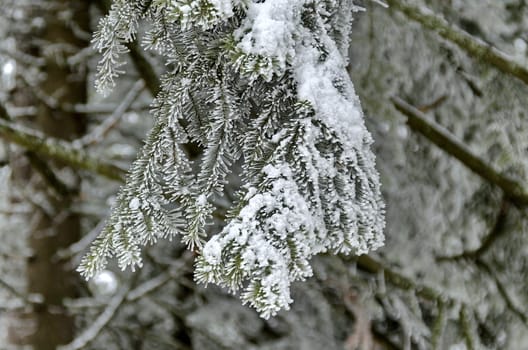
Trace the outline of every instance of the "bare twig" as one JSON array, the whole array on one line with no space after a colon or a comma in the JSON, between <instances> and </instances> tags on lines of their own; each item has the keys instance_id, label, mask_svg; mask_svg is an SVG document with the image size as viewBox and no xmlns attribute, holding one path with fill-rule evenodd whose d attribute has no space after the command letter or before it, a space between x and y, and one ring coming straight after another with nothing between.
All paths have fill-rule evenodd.
<instances>
[{"instance_id":1,"label":"bare twig","mask_svg":"<svg viewBox=\"0 0 528 350\"><path fill-rule=\"evenodd\" d=\"M358 300L357 296L353 291L348 291L343 298L345 307L353 316L355 319L354 328L351 334L347 338L344 345L345 350L366 349L372 349L374 345L373 335L371 330L372 326L370 317L362 304Z\"/></svg>"},{"instance_id":2,"label":"bare twig","mask_svg":"<svg viewBox=\"0 0 528 350\"><path fill-rule=\"evenodd\" d=\"M390 7L399 11L409 18L419 23L424 27L437 33L445 39L455 44L471 56L481 61L491 65L504 73L508 74L528 84L528 68L515 61L513 58L487 43L450 24L443 18L433 13L431 10L410 5L405 0L385 0Z\"/></svg>"},{"instance_id":3,"label":"bare twig","mask_svg":"<svg viewBox=\"0 0 528 350\"><path fill-rule=\"evenodd\" d=\"M407 124L413 130L421 134L440 148L460 161L479 176L502 189L506 197L514 204L518 206L524 206L528 205L528 193L523 185L505 175L500 173L490 165L486 161L472 153L467 147L447 130L434 122L429 120L423 113L411 105L399 98L393 97L391 100L396 109L407 116Z\"/></svg>"},{"instance_id":4,"label":"bare twig","mask_svg":"<svg viewBox=\"0 0 528 350\"><path fill-rule=\"evenodd\" d=\"M433 110L440 106L441 105L447 100L448 96L444 94L445 95L442 95L438 98L431 102L425 105L418 106L417 109L421 111L422 113L426 113L431 110Z\"/></svg>"},{"instance_id":5,"label":"bare twig","mask_svg":"<svg viewBox=\"0 0 528 350\"><path fill-rule=\"evenodd\" d=\"M82 114L112 114L116 109L120 105L113 103L97 103L95 104L83 104L65 105L61 106L61 109L67 112ZM132 110L137 110L144 111L150 109L150 105L147 103L143 103L135 101L133 102L130 108Z\"/></svg>"},{"instance_id":6,"label":"bare twig","mask_svg":"<svg viewBox=\"0 0 528 350\"><path fill-rule=\"evenodd\" d=\"M64 199L68 198L76 192L67 186L53 171L49 165L45 161L32 151L28 151L24 153L31 165L42 177L51 188Z\"/></svg>"}]
</instances>

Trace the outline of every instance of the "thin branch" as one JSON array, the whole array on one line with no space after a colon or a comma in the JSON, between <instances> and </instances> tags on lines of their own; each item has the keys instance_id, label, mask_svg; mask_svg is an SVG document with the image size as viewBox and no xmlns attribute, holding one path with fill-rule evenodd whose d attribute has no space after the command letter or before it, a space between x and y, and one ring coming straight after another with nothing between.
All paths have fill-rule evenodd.
<instances>
[{"instance_id":1,"label":"thin branch","mask_svg":"<svg viewBox=\"0 0 528 350\"><path fill-rule=\"evenodd\" d=\"M0 54L5 55L15 60L19 64L31 67L43 67L45 64L45 59L41 57L32 56L19 50L10 50L0 46Z\"/></svg>"},{"instance_id":2,"label":"thin branch","mask_svg":"<svg viewBox=\"0 0 528 350\"><path fill-rule=\"evenodd\" d=\"M99 334L104 327L112 320L120 306L124 303L134 301L156 290L169 281L177 278L187 271L186 267L193 259L193 254L187 253L179 263L171 267L168 272L162 273L156 277L147 281L132 289L130 284L122 287L112 298L105 309L97 318L94 322L69 344L58 348L60 350L78 350L83 348L93 341ZM89 307L92 305L86 305Z\"/></svg>"},{"instance_id":3,"label":"thin branch","mask_svg":"<svg viewBox=\"0 0 528 350\"><path fill-rule=\"evenodd\" d=\"M510 204L507 200L503 199L499 210L496 217L495 222L492 228L489 233L482 241L481 245L477 249L465 251L460 254L451 256L440 257L436 260L440 261L454 260L469 259L476 259L478 258L490 249L495 241L506 233L505 227L510 206Z\"/></svg>"},{"instance_id":4,"label":"thin branch","mask_svg":"<svg viewBox=\"0 0 528 350\"><path fill-rule=\"evenodd\" d=\"M104 227L106 223L106 219L102 220L91 230L78 241L64 249L59 250L56 254L55 258L58 260L65 260L74 257L79 254L83 252L84 250L90 246L90 245L100 233Z\"/></svg>"},{"instance_id":5,"label":"thin branch","mask_svg":"<svg viewBox=\"0 0 528 350\"><path fill-rule=\"evenodd\" d=\"M9 121L7 111L0 105L0 136L9 141L19 145L41 156L52 158L63 162L72 167L92 171L113 180L122 182L125 174L124 170L112 164L104 162L90 156L81 150L73 148L70 143L47 136L37 131L28 129L17 125Z\"/></svg>"},{"instance_id":6,"label":"thin branch","mask_svg":"<svg viewBox=\"0 0 528 350\"><path fill-rule=\"evenodd\" d=\"M135 288L129 292L126 298L127 301L134 301L148 294L153 292L161 287L171 280L178 279L183 273L188 271L188 265L192 262L193 258L193 253L187 252L177 264L172 265L168 270L145 282Z\"/></svg>"},{"instance_id":7,"label":"thin branch","mask_svg":"<svg viewBox=\"0 0 528 350\"><path fill-rule=\"evenodd\" d=\"M63 199L68 198L76 192L67 186L53 171L49 165L42 159L38 155L31 151L26 151L25 154L31 165L42 177L50 187L54 189L56 193L60 195Z\"/></svg>"},{"instance_id":8,"label":"thin branch","mask_svg":"<svg viewBox=\"0 0 528 350\"><path fill-rule=\"evenodd\" d=\"M478 336L475 327L473 315L470 314L466 306L462 305L460 311L459 315L462 332L466 341L466 345L468 350L474 350L478 349Z\"/></svg>"},{"instance_id":9,"label":"thin branch","mask_svg":"<svg viewBox=\"0 0 528 350\"><path fill-rule=\"evenodd\" d=\"M409 278L391 269L387 266L367 255L362 255L357 258L357 264L359 268L373 274L378 274L382 273L385 279L398 288L405 290L412 290L419 296L425 299L433 301L445 301L446 299L459 302L452 297L448 297L445 293L436 290L431 287L417 284Z\"/></svg>"},{"instance_id":10,"label":"thin branch","mask_svg":"<svg viewBox=\"0 0 528 350\"><path fill-rule=\"evenodd\" d=\"M437 33L445 39L455 44L468 54L477 59L493 66L504 73L508 74L528 84L528 68L516 61L510 56L487 43L450 24L443 18L435 14L430 9L409 5L405 0L385 0L390 7L399 11L409 18L419 23L424 27Z\"/></svg>"},{"instance_id":11,"label":"thin branch","mask_svg":"<svg viewBox=\"0 0 528 350\"><path fill-rule=\"evenodd\" d=\"M437 317L433 326L431 340L431 346L433 350L438 350L442 349L442 339L445 327L446 327L446 306L444 302L438 300L438 313Z\"/></svg>"},{"instance_id":12,"label":"thin branch","mask_svg":"<svg viewBox=\"0 0 528 350\"><path fill-rule=\"evenodd\" d=\"M391 100L396 109L407 116L407 124L412 130L421 134L440 148L460 161L479 176L502 189L505 195L511 202L517 206L524 206L528 205L528 193L522 184L502 174L495 169L484 160L471 152L466 146L447 130L441 126L430 120L421 112L416 108L399 98L393 97Z\"/></svg>"},{"instance_id":13,"label":"thin branch","mask_svg":"<svg viewBox=\"0 0 528 350\"><path fill-rule=\"evenodd\" d=\"M65 105L61 106L61 109L67 112L71 112L81 114L112 114L116 109L120 105L113 103L99 103L95 104L83 104ZM150 104L134 101L129 109L133 110L146 111L150 110ZM23 113L23 111L20 111L19 114Z\"/></svg>"},{"instance_id":14,"label":"thin branch","mask_svg":"<svg viewBox=\"0 0 528 350\"><path fill-rule=\"evenodd\" d=\"M28 301L27 296L26 296L8 283L4 281L4 280L0 278L0 287L1 287L6 290L11 294L16 297L26 302Z\"/></svg>"},{"instance_id":15,"label":"thin branch","mask_svg":"<svg viewBox=\"0 0 528 350\"><path fill-rule=\"evenodd\" d=\"M437 108L441 105L447 100L448 96L445 94L439 97L432 102L425 105L419 106L416 108L419 110L423 113L427 113L429 111L433 110Z\"/></svg>"},{"instance_id":16,"label":"thin branch","mask_svg":"<svg viewBox=\"0 0 528 350\"><path fill-rule=\"evenodd\" d=\"M83 348L93 341L101 331L112 319L115 316L116 312L123 302L129 290L129 286L123 286L118 293L114 295L103 312L99 315L95 321L69 344L59 347L60 350L78 350Z\"/></svg>"},{"instance_id":17,"label":"thin branch","mask_svg":"<svg viewBox=\"0 0 528 350\"><path fill-rule=\"evenodd\" d=\"M113 112L111 116L107 118L90 133L77 140L72 144L76 145L78 144L82 147L96 143L104 137L119 121L145 87L145 84L143 80L138 80L132 87L122 101Z\"/></svg>"},{"instance_id":18,"label":"thin branch","mask_svg":"<svg viewBox=\"0 0 528 350\"><path fill-rule=\"evenodd\" d=\"M25 155L31 165L56 192L58 194L63 197L68 197L73 193L64 182L58 178L54 172L48 164L37 156L34 152L30 151L26 151ZM12 121L12 117L10 116L6 108L2 105L0 105L0 120Z\"/></svg>"},{"instance_id":19,"label":"thin branch","mask_svg":"<svg viewBox=\"0 0 528 350\"><path fill-rule=\"evenodd\" d=\"M149 293L153 292L161 287L166 283L171 280L171 274L168 272L164 272L143 283L130 292L127 296L127 301L133 301L138 299Z\"/></svg>"},{"instance_id":20,"label":"thin branch","mask_svg":"<svg viewBox=\"0 0 528 350\"><path fill-rule=\"evenodd\" d=\"M507 289L496 274L488 263L481 259L477 259L475 262L477 266L483 269L494 281L500 294L509 310L514 314L528 327L528 312L518 307L508 293Z\"/></svg>"}]
</instances>

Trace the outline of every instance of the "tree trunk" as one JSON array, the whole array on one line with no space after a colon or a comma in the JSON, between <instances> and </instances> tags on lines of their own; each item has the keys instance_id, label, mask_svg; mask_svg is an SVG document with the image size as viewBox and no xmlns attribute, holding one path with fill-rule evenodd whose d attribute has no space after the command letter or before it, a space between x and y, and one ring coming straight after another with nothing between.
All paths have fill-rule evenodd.
<instances>
[{"instance_id":1,"label":"tree trunk","mask_svg":"<svg viewBox=\"0 0 528 350\"><path fill-rule=\"evenodd\" d=\"M62 307L63 299L76 297L78 293L78 278L73 266L67 261L58 260L56 253L61 249L77 241L81 235L80 216L70 210L80 191L80 180L72 169L68 181L64 181L44 168L52 164L47 160L42 160L33 154L26 153L27 163L15 170L17 175L27 181L38 179L35 189L31 188L36 203L43 201L48 204L46 210L36 208L28 221L31 225L31 231L28 243L31 249L31 256L27 262L27 293L41 295L41 301L32 305L30 311L16 314L9 331L10 341L15 344L31 345L35 350L54 350L58 345L70 342L74 335L74 318ZM31 123L31 127L39 129L52 137L71 140L80 137L85 131L85 117L64 110L63 106L86 102L86 77L85 68L73 67L67 59L89 45L89 1L60 0L59 1L41 1L31 4L27 18L39 21L31 33L14 33L20 50L32 55L46 59L41 71L45 75L35 88L20 88L16 93L24 96L22 100L32 100L37 107L38 115ZM62 171L62 164L54 164L53 168ZM43 101L42 95L49 97L47 102ZM34 91L40 91L40 96Z\"/></svg>"}]
</instances>

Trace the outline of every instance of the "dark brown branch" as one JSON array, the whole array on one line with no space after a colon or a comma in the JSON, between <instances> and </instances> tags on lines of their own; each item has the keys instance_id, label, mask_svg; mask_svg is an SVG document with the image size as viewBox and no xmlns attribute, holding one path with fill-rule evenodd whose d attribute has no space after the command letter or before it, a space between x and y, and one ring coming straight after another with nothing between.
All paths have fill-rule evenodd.
<instances>
[{"instance_id":1,"label":"dark brown branch","mask_svg":"<svg viewBox=\"0 0 528 350\"><path fill-rule=\"evenodd\" d=\"M71 189L59 178L57 176L46 162L35 153L31 151L27 151L24 153L32 167L42 176L48 185L49 185L63 198L67 198L76 193Z\"/></svg>"},{"instance_id":2,"label":"dark brown branch","mask_svg":"<svg viewBox=\"0 0 528 350\"><path fill-rule=\"evenodd\" d=\"M472 153L467 147L447 130L434 122L429 120L425 115L416 108L399 98L393 97L391 100L396 109L407 116L407 125L414 131L418 132L443 150L457 159L474 172L487 181L497 186L503 190L504 194L508 200L517 206L524 206L528 205L528 194L523 185L505 175L500 173L481 158Z\"/></svg>"},{"instance_id":3,"label":"dark brown branch","mask_svg":"<svg viewBox=\"0 0 528 350\"><path fill-rule=\"evenodd\" d=\"M29 301L28 300L26 296L8 283L4 281L4 280L0 278L0 287L8 291L9 293L25 302Z\"/></svg>"}]
</instances>

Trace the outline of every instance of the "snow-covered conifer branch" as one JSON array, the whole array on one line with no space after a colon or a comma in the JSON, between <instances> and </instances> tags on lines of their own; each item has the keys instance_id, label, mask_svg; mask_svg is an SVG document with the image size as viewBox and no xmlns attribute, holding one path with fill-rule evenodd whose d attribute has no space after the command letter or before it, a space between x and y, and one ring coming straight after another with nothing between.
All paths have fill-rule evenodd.
<instances>
[{"instance_id":1,"label":"snow-covered conifer branch","mask_svg":"<svg viewBox=\"0 0 528 350\"><path fill-rule=\"evenodd\" d=\"M243 301L252 305L266 318L292 303L290 292L291 283L308 278L312 273L309 261L316 254L324 252L361 254L383 245L384 211L374 157L370 149L372 139L365 127L361 107L345 68L349 29L355 7L348 1L269 0L260 2L228 0L154 0L141 15L153 24L144 41L145 47L156 51L166 59L168 69L152 107L156 122L118 197L107 225L79 268L87 278L104 266L109 256L117 256L121 267L141 265L140 246L179 233L190 248L197 250L196 277L200 282L221 284L234 292L241 288ZM112 57L122 43L132 40L138 12L119 0L102 23L96 41L103 52L103 61L116 67L102 67L104 86L111 86L120 62ZM242 185L222 229L216 233L208 229L217 200L233 189L226 185L235 165L242 168ZM132 25L120 30L118 36L106 32L107 23L119 23L128 16ZM201 148L201 158L191 161L184 147L189 141Z\"/></svg>"}]
</instances>

